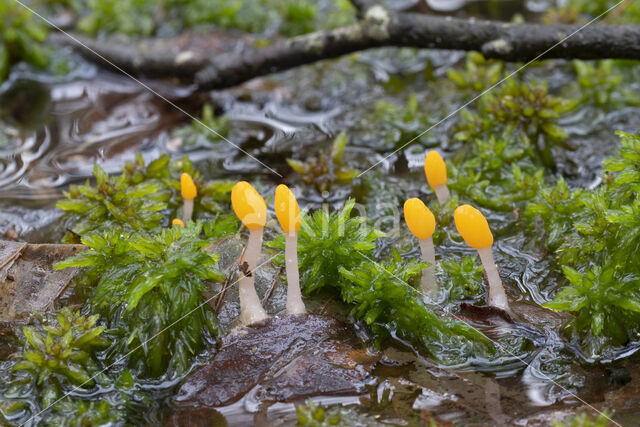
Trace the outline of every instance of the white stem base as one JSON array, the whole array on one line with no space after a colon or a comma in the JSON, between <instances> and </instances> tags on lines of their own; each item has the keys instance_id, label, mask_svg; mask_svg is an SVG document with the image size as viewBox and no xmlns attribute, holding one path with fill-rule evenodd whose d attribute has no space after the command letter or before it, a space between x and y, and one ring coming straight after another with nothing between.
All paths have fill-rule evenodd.
<instances>
[{"instance_id":1,"label":"white stem base","mask_svg":"<svg viewBox=\"0 0 640 427\"><path fill-rule=\"evenodd\" d=\"M431 299L436 300L439 292L439 287L436 280L435 273L435 251L432 237L431 236L426 239L420 239L419 243L422 255L424 261L428 262L430 266L422 270L421 281L421 288L423 293Z\"/></svg>"},{"instance_id":2,"label":"white stem base","mask_svg":"<svg viewBox=\"0 0 640 427\"><path fill-rule=\"evenodd\" d=\"M492 306L503 309L508 312L511 312L506 294L497 269L494 259L491 246L486 248L477 249L479 255L482 263L487 274L488 282L489 282L487 303Z\"/></svg>"},{"instance_id":3,"label":"white stem base","mask_svg":"<svg viewBox=\"0 0 640 427\"><path fill-rule=\"evenodd\" d=\"M187 221L188 221L192 219L193 210L194 204L194 200L192 199L184 199L183 212L183 221L186 225Z\"/></svg>"},{"instance_id":4,"label":"white stem base","mask_svg":"<svg viewBox=\"0 0 640 427\"><path fill-rule=\"evenodd\" d=\"M302 314L306 313L306 309L302 299L299 278L299 274L297 252L297 232L286 233L285 248L285 257L286 273L288 285L287 292L286 308L288 314Z\"/></svg>"},{"instance_id":5,"label":"white stem base","mask_svg":"<svg viewBox=\"0 0 640 427\"><path fill-rule=\"evenodd\" d=\"M436 186L434 190L437 198L440 205L442 205L448 200L450 196L450 192L446 184L441 184L437 186Z\"/></svg>"},{"instance_id":6,"label":"white stem base","mask_svg":"<svg viewBox=\"0 0 640 427\"><path fill-rule=\"evenodd\" d=\"M261 252L262 241L264 229L260 228L258 229L250 230L249 238L247 244L244 256L240 262L242 263L246 261L251 275L247 277L243 272L239 280L240 319L242 324L246 325L261 321L269 317L263 308L255 288L254 284L256 272L256 268Z\"/></svg>"}]
</instances>

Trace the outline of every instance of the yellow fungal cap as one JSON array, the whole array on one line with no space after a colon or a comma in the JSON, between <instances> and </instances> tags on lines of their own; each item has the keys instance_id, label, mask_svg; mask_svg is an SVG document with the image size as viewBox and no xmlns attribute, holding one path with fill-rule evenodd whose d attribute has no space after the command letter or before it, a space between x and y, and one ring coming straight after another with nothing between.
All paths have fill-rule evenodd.
<instances>
[{"instance_id":1,"label":"yellow fungal cap","mask_svg":"<svg viewBox=\"0 0 640 427\"><path fill-rule=\"evenodd\" d=\"M181 219L177 218L176 218L172 220L172 226L177 225L178 225L182 228L184 228L184 223Z\"/></svg>"},{"instance_id":2,"label":"yellow fungal cap","mask_svg":"<svg viewBox=\"0 0 640 427\"><path fill-rule=\"evenodd\" d=\"M251 230L264 227L266 220L266 205L264 200L256 190L250 184L245 181L240 181L234 185L231 195L232 206L235 213L240 220Z\"/></svg>"},{"instance_id":3,"label":"yellow fungal cap","mask_svg":"<svg viewBox=\"0 0 640 427\"><path fill-rule=\"evenodd\" d=\"M184 199L194 199L197 195L197 189L193 180L191 176L187 173L182 173L180 180L181 188L181 194Z\"/></svg>"},{"instance_id":4,"label":"yellow fungal cap","mask_svg":"<svg viewBox=\"0 0 640 427\"><path fill-rule=\"evenodd\" d=\"M487 248L493 244L493 236L486 219L480 211L469 205L465 204L457 207L454 213L454 219L456 227L458 231L468 245L476 249Z\"/></svg>"},{"instance_id":5,"label":"yellow fungal cap","mask_svg":"<svg viewBox=\"0 0 640 427\"><path fill-rule=\"evenodd\" d=\"M275 213L280 224L285 233L289 233L291 231L298 231L301 225L300 212L299 206L294 195L286 185L281 184L276 188L275 197Z\"/></svg>"},{"instance_id":6,"label":"yellow fungal cap","mask_svg":"<svg viewBox=\"0 0 640 427\"><path fill-rule=\"evenodd\" d=\"M436 224L434 215L424 203L419 198L411 198L406 201L404 205L404 210L405 220L411 233L419 239L427 239L434 233Z\"/></svg>"},{"instance_id":7,"label":"yellow fungal cap","mask_svg":"<svg viewBox=\"0 0 640 427\"><path fill-rule=\"evenodd\" d=\"M439 185L446 185L447 181L447 173L446 164L438 152L432 150L427 153L424 163L424 170L429 185L433 190Z\"/></svg>"}]
</instances>

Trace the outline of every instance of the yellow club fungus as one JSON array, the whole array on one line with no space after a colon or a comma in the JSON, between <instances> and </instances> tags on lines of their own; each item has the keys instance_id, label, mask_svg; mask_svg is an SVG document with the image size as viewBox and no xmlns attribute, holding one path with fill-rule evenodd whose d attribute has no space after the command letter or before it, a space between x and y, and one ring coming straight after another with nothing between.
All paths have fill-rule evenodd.
<instances>
[{"instance_id":1,"label":"yellow club fungus","mask_svg":"<svg viewBox=\"0 0 640 427\"><path fill-rule=\"evenodd\" d=\"M428 296L435 300L439 291L435 276L435 251L432 236L435 230L436 224L434 215L420 199L412 198L406 201L404 205L404 214L407 225L412 234L418 238L419 240L423 260L431 265L422 271L421 284L422 291Z\"/></svg>"},{"instance_id":2,"label":"yellow club fungus","mask_svg":"<svg viewBox=\"0 0 640 427\"><path fill-rule=\"evenodd\" d=\"M176 218L172 220L172 226L178 225L179 226L182 228L184 228L185 224L184 223L181 219L177 218Z\"/></svg>"},{"instance_id":3,"label":"yellow club fungus","mask_svg":"<svg viewBox=\"0 0 640 427\"><path fill-rule=\"evenodd\" d=\"M467 244L477 250L486 273L489 284L488 293L488 304L502 309L511 313L506 294L495 263L492 251L493 237L487 221L482 213L473 207L465 204L457 207L454 213L454 219L456 228Z\"/></svg>"},{"instance_id":4,"label":"yellow club fungus","mask_svg":"<svg viewBox=\"0 0 640 427\"><path fill-rule=\"evenodd\" d=\"M239 281L240 315L241 324L249 324L261 321L268 317L262 306L254 286L255 271L261 252L262 242L266 217L266 204L258 192L248 182L242 181L234 185L231 195L232 206L236 215L250 231L248 242L241 263L246 264L243 269Z\"/></svg>"},{"instance_id":5,"label":"yellow club fungus","mask_svg":"<svg viewBox=\"0 0 640 427\"><path fill-rule=\"evenodd\" d=\"M285 261L287 281L288 283L286 308L288 314L302 314L306 312L305 306L302 300L299 280L299 276L297 252L297 244L298 232L301 223L300 214L300 210L295 196L287 186L281 184L276 188L275 197L275 212L278 220L285 234Z\"/></svg>"},{"instance_id":6,"label":"yellow club fungus","mask_svg":"<svg viewBox=\"0 0 640 427\"><path fill-rule=\"evenodd\" d=\"M183 222L188 222L186 221L191 220L193 212L194 200L197 195L197 189L195 184L191 176L187 173L182 173L180 180L181 192L184 201L183 210Z\"/></svg>"},{"instance_id":7,"label":"yellow club fungus","mask_svg":"<svg viewBox=\"0 0 640 427\"><path fill-rule=\"evenodd\" d=\"M447 169L444 161L438 152L432 150L427 153L424 162L424 170L429 186L433 189L440 204L444 204L450 197L450 193L447 184Z\"/></svg>"}]
</instances>

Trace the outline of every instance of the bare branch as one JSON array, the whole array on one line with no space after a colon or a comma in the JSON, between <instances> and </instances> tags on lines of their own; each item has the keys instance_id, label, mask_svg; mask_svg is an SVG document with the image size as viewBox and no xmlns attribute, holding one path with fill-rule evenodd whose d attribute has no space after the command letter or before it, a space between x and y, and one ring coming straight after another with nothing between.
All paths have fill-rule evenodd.
<instances>
[{"instance_id":1,"label":"bare branch","mask_svg":"<svg viewBox=\"0 0 640 427\"><path fill-rule=\"evenodd\" d=\"M177 77L193 81L203 90L227 88L260 76L371 48L386 46L478 51L486 57L511 61L529 61L552 47L542 58L589 59L617 58L622 59L640 59L640 25L609 25L595 24L584 28L574 25L517 24L500 22L435 16L413 13L394 13L378 5L367 8L363 19L354 24L332 30L312 33L279 42L264 48L246 48L239 52L213 55L209 60L204 55L189 51L172 54L170 49L151 49L149 45L139 48L123 47L82 39L89 47L115 64L129 72L157 77ZM87 57L95 60L96 55L85 48L77 46ZM363 7L367 1L354 1Z\"/></svg>"}]
</instances>

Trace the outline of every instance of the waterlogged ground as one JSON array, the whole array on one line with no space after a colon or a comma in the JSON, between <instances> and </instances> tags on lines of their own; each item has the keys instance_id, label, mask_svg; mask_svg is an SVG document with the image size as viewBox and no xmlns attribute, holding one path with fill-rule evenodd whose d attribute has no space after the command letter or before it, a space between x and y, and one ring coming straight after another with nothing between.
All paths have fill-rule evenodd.
<instances>
[{"instance_id":1,"label":"waterlogged ground","mask_svg":"<svg viewBox=\"0 0 640 427\"><path fill-rule=\"evenodd\" d=\"M153 87L198 117L205 101L230 118L230 140L284 176L280 178L227 143L203 138L187 147L171 131L190 122L188 118L126 77L99 69L69 54L78 67L68 76L50 77L17 67L0 90L0 110L8 137L0 150L0 235L35 243L58 242L65 230L55 204L69 184L81 182L90 176L95 161L113 174L139 150L147 160L166 152L179 157L185 152L208 178L245 179L255 184L263 194L271 194L279 182L294 187L303 208L340 207L350 195L358 200L359 210L387 234L376 249L380 253L396 247L405 258L419 258L419 249L400 220L401 205L408 197L434 198L426 184L422 167L425 151L435 147L447 157L461 145L448 136L456 117L439 124L406 147L402 146L467 101L445 77L447 68L463 66L465 53L420 51L409 49L380 49L291 71L206 96L189 94L188 89L157 84ZM386 424L417 425L432 417L445 424L549 425L549 420L590 404L599 409L615 409L615 420L626 426L640 423L637 383L640 379L639 341L609 352L598 362L566 342L559 332L567 317L538 307L553 296L560 278L550 256L533 247L513 225L517 212L490 212L488 219L496 236L495 257L518 319L515 325L485 313L462 312L466 320L503 344L503 356L495 360L468 360L454 367L444 367L416 354L406 343L392 342L378 353L368 346L366 329L357 323L349 333L359 337L359 351L372 355L369 375L359 379L359 389L348 396L319 396L315 400L326 405L345 404L343 419L370 425ZM627 104L620 108L579 107L560 121L576 151L555 153L559 171L571 185L592 188L599 184L602 158L614 153L618 143L614 130L636 132L640 127L640 108ZM153 400L139 415L143 423L180 425L185 420L221 420L223 415L230 425L295 423L295 411L292 403L274 403L255 392L217 411L179 407L172 398L186 378L137 383ZM349 139L343 161L363 171L378 165L351 184L322 189L306 183L286 165L285 158L306 159L309 153L327 150L336 134L346 130ZM269 266L257 274L258 289L270 314L283 314L286 289L277 279L277 268ZM404 107L413 92L427 121L395 124L374 113L379 100ZM535 64L524 75L546 77L552 92L576 78L569 63L558 61ZM346 311L333 295L322 294L312 297L306 305L313 312L346 321ZM231 287L220 302L219 320L228 332L238 315L237 292ZM462 241L446 238L436 249L438 259L474 254ZM229 267L240 252L241 238L224 242L222 265ZM634 91L640 91L640 66L633 66L625 77ZM1 357L17 349L15 339L5 336ZM207 352L199 358L193 370L209 361ZM458 308L446 305L440 309L445 313ZM270 239L277 234L275 227L266 233ZM108 395L108 389L94 395Z\"/></svg>"}]
</instances>

